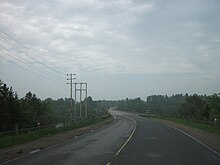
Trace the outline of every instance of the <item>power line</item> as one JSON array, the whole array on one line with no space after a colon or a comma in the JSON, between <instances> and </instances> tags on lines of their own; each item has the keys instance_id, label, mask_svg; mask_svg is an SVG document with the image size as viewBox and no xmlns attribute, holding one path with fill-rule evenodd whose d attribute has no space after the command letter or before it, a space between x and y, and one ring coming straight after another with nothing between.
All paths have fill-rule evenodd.
<instances>
[{"instance_id":1,"label":"power line","mask_svg":"<svg viewBox=\"0 0 220 165\"><path fill-rule=\"evenodd\" d=\"M63 75L63 73L47 65L43 62L37 59L36 56L33 55L33 53L36 54L39 58L45 61L47 60L45 59L44 59L35 51L31 50L26 47L21 43L8 34L2 30L0 28L0 32L4 35L0 35L0 39L3 43L4 41L4 46L0 45L0 46L4 49L0 51L7 55L9 55L11 59L12 58L24 65L27 66L28 66L38 72L42 73L43 77L45 77L44 75L46 74L54 79L56 79L57 82L64 82L60 80L58 80L56 75L48 71L53 71L54 73L58 73ZM16 65L21 67L23 69L25 68L26 71L30 71L32 73L36 74L35 72L31 71L23 66L20 65L15 62L11 62L13 61L8 59L7 60ZM41 67L34 65L33 65L29 62L38 62L36 63L41 65L39 66L43 66L50 70L47 71L43 70ZM24 55L31 60L32 61L28 61L25 57L24 59ZM5 48L7 47L10 47L9 49ZM21 56L17 55L19 54L23 55ZM7 53L4 51L7 50ZM32 53L29 53L31 51ZM15 56L10 56L13 55ZM5 56L4 58L6 59ZM5 45L6 47L4 47ZM27 52L28 50L29 52ZM13 50L10 50L11 49Z\"/></svg>"},{"instance_id":2,"label":"power line","mask_svg":"<svg viewBox=\"0 0 220 165\"><path fill-rule=\"evenodd\" d=\"M27 72L31 72L33 74L38 76L42 78L43 76L43 78L51 81L55 81L57 83L61 83L56 80L54 80L43 75L37 74L39 73L33 72L33 71L26 68L18 64L7 58L0 54L1 57L5 59L5 60L10 62L18 67L23 69L27 71Z\"/></svg>"},{"instance_id":3,"label":"power line","mask_svg":"<svg viewBox=\"0 0 220 165\"><path fill-rule=\"evenodd\" d=\"M0 28L0 30L6 37L11 39L19 45L19 47L17 46L15 46L15 45L8 41L6 42L10 43L10 44L18 49L21 49L20 47L22 47L22 50L25 54L33 57L34 59L35 60L42 65L48 68L49 69L54 71L55 72L63 75L63 73L49 66L48 66L42 62L35 58L35 56L33 56L34 55L28 53L23 50L24 49L30 51L35 54L40 58L45 61L47 60L43 58L37 53L37 51L32 48L34 50L31 50L18 41L14 38L2 30ZM5 41L6 39L0 35L0 37L4 39Z\"/></svg>"},{"instance_id":4,"label":"power line","mask_svg":"<svg viewBox=\"0 0 220 165\"><path fill-rule=\"evenodd\" d=\"M0 46L3 47L4 49L7 50L8 52L10 52L13 54L17 57L17 55L16 52L12 52L12 51L1 45ZM29 63L29 61L26 60L25 58L22 57L22 56L20 56L18 58L22 58L23 61L22 62L24 61L25 62L27 63L27 65L30 65ZM36 66L31 65L31 67L34 67L41 71L41 68L38 67ZM53 77L56 77L56 75L52 74L53 73L47 72L48 74L52 75ZM30 57L28 57L29 59L32 60L32 59L30 59ZM27 56L26 57L27 57Z\"/></svg>"},{"instance_id":5,"label":"power line","mask_svg":"<svg viewBox=\"0 0 220 165\"><path fill-rule=\"evenodd\" d=\"M0 35L0 37L1 41L2 41L10 46L15 50L19 52L20 53L21 52L25 53L22 55L24 55L33 61L33 60L37 62L43 66L49 69L50 70L52 70L52 68L48 66L41 61L40 61L35 57L31 54L30 54L23 50L24 49L17 46L11 42L7 40Z\"/></svg>"},{"instance_id":6,"label":"power line","mask_svg":"<svg viewBox=\"0 0 220 165\"><path fill-rule=\"evenodd\" d=\"M35 50L34 48L29 49L30 51L32 51L33 53L36 54L39 58L41 58L42 60L46 61L46 59L43 58L38 54L37 50ZM63 75L64 73L60 72L60 71L51 67L47 66L49 68L55 72L60 74ZM27 48L28 49L28 48Z\"/></svg>"},{"instance_id":7,"label":"power line","mask_svg":"<svg viewBox=\"0 0 220 165\"><path fill-rule=\"evenodd\" d=\"M52 77L58 81L63 82L55 77L57 76L55 76L50 74L50 73L43 71L37 67L33 65L30 64L22 58L21 59L19 58L13 57L15 56L9 56L12 58L27 66L31 67L33 69L37 70L37 71L42 73L43 75L46 74L51 77ZM9 52L4 52L4 50L0 50L2 52L7 55L13 54L13 55L17 56L15 53L8 49L0 45L0 47L1 47L8 51Z\"/></svg>"}]
</instances>

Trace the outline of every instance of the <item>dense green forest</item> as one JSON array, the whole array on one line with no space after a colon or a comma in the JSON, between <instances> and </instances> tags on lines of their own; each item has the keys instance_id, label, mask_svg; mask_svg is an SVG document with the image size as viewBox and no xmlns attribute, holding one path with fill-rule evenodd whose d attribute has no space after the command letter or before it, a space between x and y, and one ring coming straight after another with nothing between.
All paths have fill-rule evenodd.
<instances>
[{"instance_id":1,"label":"dense green forest","mask_svg":"<svg viewBox=\"0 0 220 165\"><path fill-rule=\"evenodd\" d=\"M211 120L215 119L220 120L220 94L214 94L209 96L205 95L195 95L197 94L192 95L184 94L186 95L180 94L170 96L164 95L156 95L148 96L146 101L141 100L140 98L132 99L127 99L118 101L117 107L119 111L120 110L133 112L148 113L154 114L165 115L164 114L178 117L191 118L201 120Z\"/></svg>"},{"instance_id":2,"label":"dense green forest","mask_svg":"<svg viewBox=\"0 0 220 165\"><path fill-rule=\"evenodd\" d=\"M62 98L55 100L48 98L44 100L39 99L35 94L29 92L23 97L19 99L17 93L13 91L12 87L7 87L7 85L0 80L0 119L1 117L0 124L0 131L11 130L15 129L15 124L18 124L19 128L29 128L38 126L57 125L57 124L66 125L70 123L70 100L66 98L62 100ZM88 104L88 118L92 118L101 116L107 113L108 106L110 106L108 102L104 101L93 101L91 96L87 98ZM82 115L84 112L85 106L85 102L82 102ZM77 102L77 110L79 110L79 102ZM74 105L74 100L72 100L72 101Z\"/></svg>"},{"instance_id":3,"label":"dense green forest","mask_svg":"<svg viewBox=\"0 0 220 165\"><path fill-rule=\"evenodd\" d=\"M102 100L94 101L90 95L87 99L88 111L88 117L93 118L101 116L107 114L107 110L111 107L117 107L118 110L133 112L146 113L164 115L164 114L184 118L190 118L202 120L211 120L216 119L220 122L220 94L214 94L209 96L205 95L199 95L177 94L172 96L162 95L156 95L148 96L145 102L140 97L133 99L128 99L116 101L108 101ZM39 99L35 94L29 92L23 97L19 99L17 93L13 91L12 87L9 87L0 80L0 131L10 130L14 129L16 122L19 126L19 128L25 128L36 127L40 122L40 126L53 125L61 124L62 125L66 125L70 124L70 100L66 98L64 99L62 98L55 100L48 98L44 100ZM84 115L85 103L83 100L82 105L82 113ZM77 110L79 110L79 102L77 102ZM77 112L76 116L79 116L78 111ZM72 100L72 101L74 105L74 100Z\"/></svg>"}]
</instances>

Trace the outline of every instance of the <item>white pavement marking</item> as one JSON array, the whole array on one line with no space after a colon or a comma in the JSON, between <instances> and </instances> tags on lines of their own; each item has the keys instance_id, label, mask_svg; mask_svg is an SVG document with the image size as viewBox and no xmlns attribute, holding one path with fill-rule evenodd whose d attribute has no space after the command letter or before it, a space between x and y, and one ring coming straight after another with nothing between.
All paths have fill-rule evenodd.
<instances>
[{"instance_id":1,"label":"white pavement marking","mask_svg":"<svg viewBox=\"0 0 220 165\"><path fill-rule=\"evenodd\" d=\"M115 157L119 155L119 154L124 148L131 139L134 134L136 130L137 123L136 122L133 118L127 116L123 116L133 121L135 126L131 134L126 141L116 153L114 156ZM111 161L106 164L106 165L110 165L111 163Z\"/></svg>"},{"instance_id":2,"label":"white pavement marking","mask_svg":"<svg viewBox=\"0 0 220 165\"><path fill-rule=\"evenodd\" d=\"M115 120L116 120L116 116L114 115L112 115L114 119Z\"/></svg>"},{"instance_id":3,"label":"white pavement marking","mask_svg":"<svg viewBox=\"0 0 220 165\"><path fill-rule=\"evenodd\" d=\"M70 138L72 139L68 139L59 143L49 146L43 149L39 149L39 152L40 151L47 150L54 147L61 145L70 141L74 140L74 138ZM30 153L23 156L12 159L1 163L0 164L1 165L7 164L11 162L15 161L19 159L21 159L28 156L29 154L33 154L37 152L38 152L36 149L35 152L31 151L32 152L28 152ZM86 135L86 134L82 135L80 136L82 137ZM92 133L95 131L91 132Z\"/></svg>"},{"instance_id":4,"label":"white pavement marking","mask_svg":"<svg viewBox=\"0 0 220 165\"><path fill-rule=\"evenodd\" d=\"M196 138L185 132L175 127L168 124L167 123L168 126L182 133L196 141L206 148L219 156L220 156L220 153L215 150L207 145Z\"/></svg>"},{"instance_id":5,"label":"white pavement marking","mask_svg":"<svg viewBox=\"0 0 220 165\"><path fill-rule=\"evenodd\" d=\"M35 150L28 153L32 154L40 151L40 149Z\"/></svg>"},{"instance_id":6,"label":"white pavement marking","mask_svg":"<svg viewBox=\"0 0 220 165\"><path fill-rule=\"evenodd\" d=\"M157 140L157 137L147 137L147 139L152 140Z\"/></svg>"},{"instance_id":7,"label":"white pavement marking","mask_svg":"<svg viewBox=\"0 0 220 165\"><path fill-rule=\"evenodd\" d=\"M27 155L22 156L17 158L15 158L14 159L1 163L0 164L1 165L2 165L12 162L21 158L25 157Z\"/></svg>"},{"instance_id":8,"label":"white pavement marking","mask_svg":"<svg viewBox=\"0 0 220 165\"><path fill-rule=\"evenodd\" d=\"M133 118L126 116L125 117L133 121L135 125L135 126L131 134L124 144L122 146L117 152L115 155L115 158L118 154L119 156L119 154L124 148L131 139L134 134L136 130L136 127L137 123L136 122Z\"/></svg>"}]
</instances>

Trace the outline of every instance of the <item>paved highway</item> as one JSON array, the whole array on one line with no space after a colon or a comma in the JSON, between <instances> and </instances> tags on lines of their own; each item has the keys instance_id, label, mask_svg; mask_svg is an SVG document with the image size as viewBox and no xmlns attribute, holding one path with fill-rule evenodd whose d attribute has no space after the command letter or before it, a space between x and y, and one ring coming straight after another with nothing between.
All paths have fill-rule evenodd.
<instances>
[{"instance_id":1,"label":"paved highway","mask_svg":"<svg viewBox=\"0 0 220 165\"><path fill-rule=\"evenodd\" d=\"M108 164L115 165L171 165L220 165L220 156L193 139L173 128L150 119L143 118L136 115L131 115L122 112L112 111L112 112L116 118L112 123L86 135L67 141L63 143L37 152L7 163L5 164L27 165L31 164L33 165L38 164L42 165L46 164L83 165L104 165Z\"/></svg>"},{"instance_id":2,"label":"paved highway","mask_svg":"<svg viewBox=\"0 0 220 165\"><path fill-rule=\"evenodd\" d=\"M128 138L133 130L135 126L133 121L126 117L119 115L115 112L111 112L115 114L116 118L112 123L90 133L79 137L51 147L46 149L35 152L24 157L16 160L10 161L4 164L17 165L49 165L47 164L56 165L102 165L106 164L111 161L115 154L124 143Z\"/></svg>"},{"instance_id":3,"label":"paved highway","mask_svg":"<svg viewBox=\"0 0 220 165\"><path fill-rule=\"evenodd\" d=\"M191 138L177 130L166 125L159 123L152 119L143 118L138 116L133 115L130 117L134 118L137 123L137 127L135 133L126 147L122 151L114 160L111 165L169 165L220 165L220 156L204 146L195 140Z\"/></svg>"}]
</instances>

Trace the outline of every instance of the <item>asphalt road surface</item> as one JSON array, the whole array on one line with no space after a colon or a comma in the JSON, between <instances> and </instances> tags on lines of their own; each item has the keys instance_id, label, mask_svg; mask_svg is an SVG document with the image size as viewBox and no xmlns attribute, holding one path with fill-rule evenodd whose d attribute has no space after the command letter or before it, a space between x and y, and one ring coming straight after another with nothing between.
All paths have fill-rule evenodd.
<instances>
[{"instance_id":1,"label":"asphalt road surface","mask_svg":"<svg viewBox=\"0 0 220 165\"><path fill-rule=\"evenodd\" d=\"M137 123L137 127L135 133L129 143L115 159L110 165L170 165L220 165L220 156L204 146L197 141L193 139L179 131L166 125L159 123L152 119L143 118L138 116L133 115L132 118L134 118Z\"/></svg>"},{"instance_id":2,"label":"asphalt road surface","mask_svg":"<svg viewBox=\"0 0 220 165\"><path fill-rule=\"evenodd\" d=\"M117 114L114 112L116 118L112 123L94 131L90 133L71 140L65 142L52 147L35 152L24 157L16 160L10 161L4 164L17 165L49 165L47 164L56 165L102 165L106 164L111 161L114 156L115 152L122 146L133 130L135 126L133 121L130 119Z\"/></svg>"},{"instance_id":3,"label":"asphalt road surface","mask_svg":"<svg viewBox=\"0 0 220 165\"><path fill-rule=\"evenodd\" d=\"M116 119L110 124L93 132L51 147L28 155L22 158L7 163L5 164L27 165L31 164L32 165L38 164L42 165L46 164L73 165L104 165L108 164L115 165L179 165L220 165L220 156L193 139L177 130L153 120L140 117L136 115L131 115L122 112L112 111Z\"/></svg>"}]
</instances>

